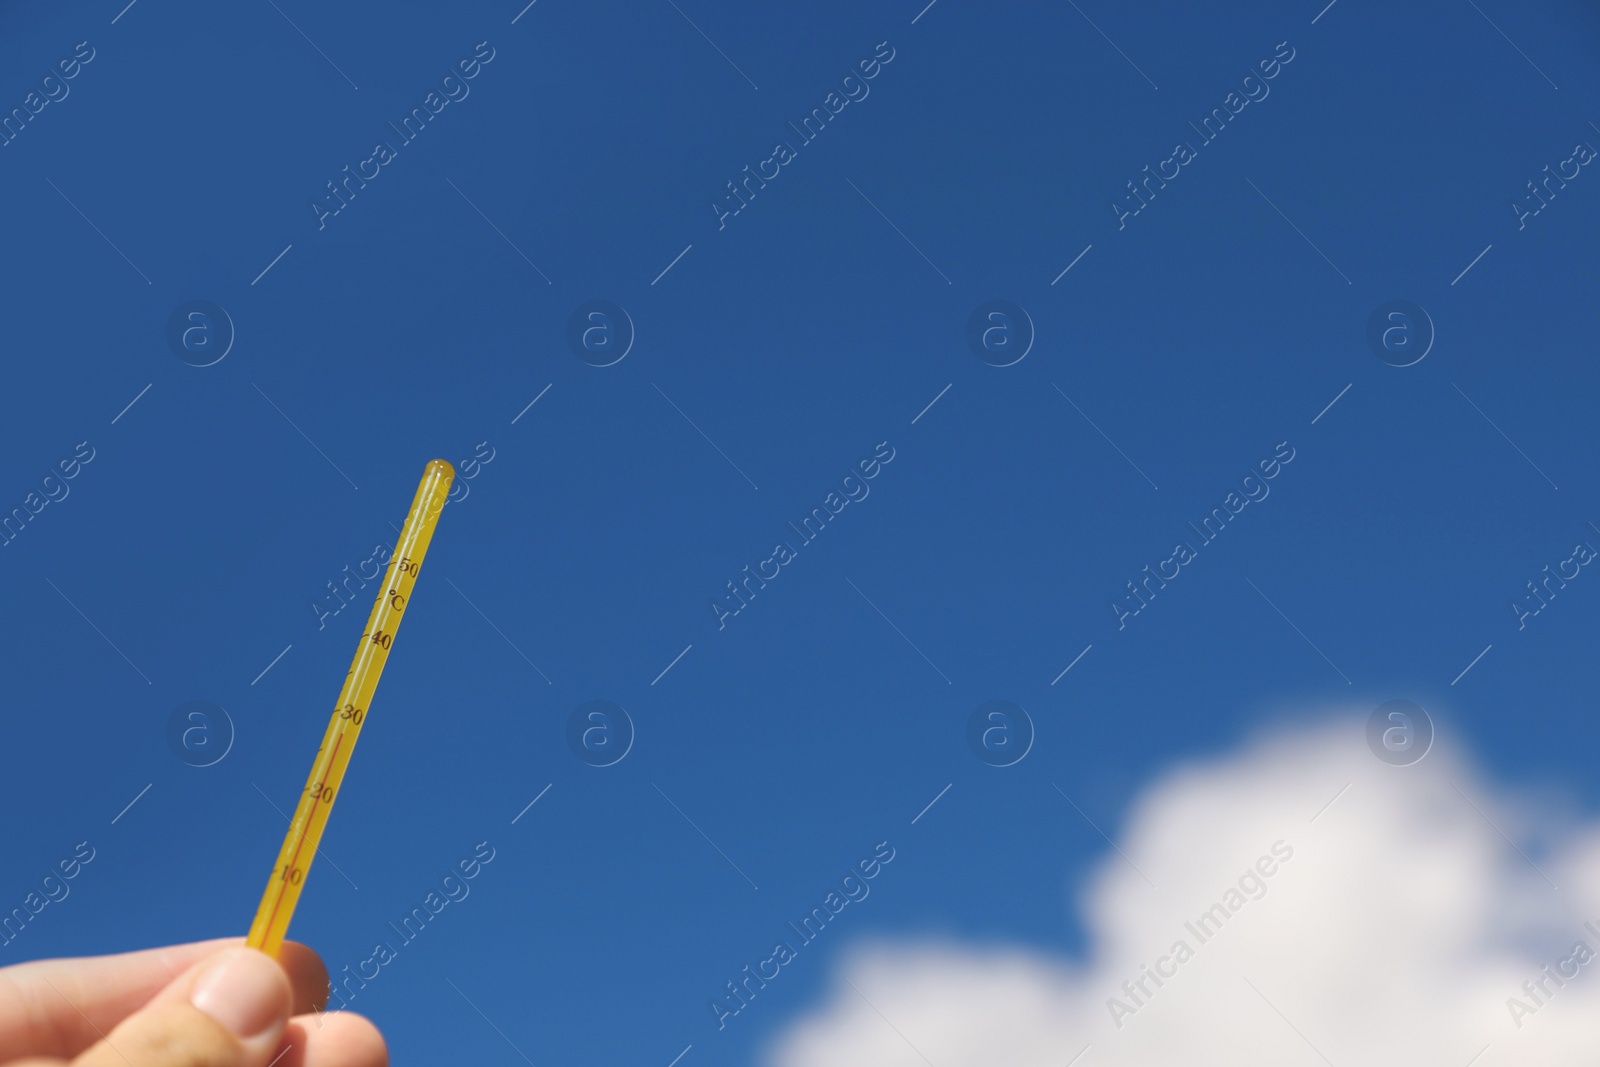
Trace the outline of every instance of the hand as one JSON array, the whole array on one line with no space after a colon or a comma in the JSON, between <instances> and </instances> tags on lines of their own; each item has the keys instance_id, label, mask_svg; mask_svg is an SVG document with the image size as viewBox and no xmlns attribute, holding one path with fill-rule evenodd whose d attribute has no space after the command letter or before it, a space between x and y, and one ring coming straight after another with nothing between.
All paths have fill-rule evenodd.
<instances>
[{"instance_id":1,"label":"hand","mask_svg":"<svg viewBox=\"0 0 1600 1067\"><path fill-rule=\"evenodd\" d=\"M232 938L101 957L41 961L0 968L0 1060L8 1067L95 1067L339 1067L388 1067L387 1047L377 1029L364 1018L343 1011L316 1017L328 998L328 973L317 954L300 943L284 942L278 963Z\"/></svg>"}]
</instances>

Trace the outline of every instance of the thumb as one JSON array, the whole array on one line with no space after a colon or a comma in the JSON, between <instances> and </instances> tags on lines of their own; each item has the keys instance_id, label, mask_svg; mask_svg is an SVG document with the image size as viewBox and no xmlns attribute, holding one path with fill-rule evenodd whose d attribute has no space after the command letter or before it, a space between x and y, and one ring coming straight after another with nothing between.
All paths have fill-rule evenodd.
<instances>
[{"instance_id":1,"label":"thumb","mask_svg":"<svg viewBox=\"0 0 1600 1067\"><path fill-rule=\"evenodd\" d=\"M124 1019L104 1038L72 1062L74 1067L265 1067L281 1043L291 1010L292 990L286 974L274 960L253 948L229 947L195 965L172 982L140 1010Z\"/></svg>"}]
</instances>

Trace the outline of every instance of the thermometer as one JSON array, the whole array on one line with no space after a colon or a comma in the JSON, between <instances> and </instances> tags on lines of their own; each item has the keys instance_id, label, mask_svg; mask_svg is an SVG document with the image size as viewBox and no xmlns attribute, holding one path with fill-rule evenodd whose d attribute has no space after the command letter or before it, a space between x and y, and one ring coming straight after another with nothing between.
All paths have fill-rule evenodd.
<instances>
[{"instance_id":1,"label":"thermometer","mask_svg":"<svg viewBox=\"0 0 1600 1067\"><path fill-rule=\"evenodd\" d=\"M248 935L246 944L276 958L283 940L367 714L396 633L454 477L451 464L435 458L426 467L353 660Z\"/></svg>"}]
</instances>

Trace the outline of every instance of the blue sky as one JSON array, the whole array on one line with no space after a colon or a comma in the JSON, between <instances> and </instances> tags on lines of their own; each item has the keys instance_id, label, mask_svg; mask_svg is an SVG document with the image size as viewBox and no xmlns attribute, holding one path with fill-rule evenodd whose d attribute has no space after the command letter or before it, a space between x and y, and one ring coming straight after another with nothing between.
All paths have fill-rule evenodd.
<instances>
[{"instance_id":1,"label":"blue sky","mask_svg":"<svg viewBox=\"0 0 1600 1067\"><path fill-rule=\"evenodd\" d=\"M836 955L858 938L944 936L1081 953L1086 935L1071 905L1141 788L1174 763L1230 750L1263 727L1408 698L1502 783L1541 790L1566 813L1593 811L1596 579L1585 568L1522 626L1511 604L1584 541L1598 547L1592 280L1600 180L1579 160L1536 215L1527 185L1600 141L1594 15L1577 4L1273 5L1159 11L1084 4L818 6L485 4L320 10L268 3L233 10L142 0L56 9L0 5L0 107L30 111L0 152L0 186L9 198L0 507L39 509L0 551L8 747L5 909L85 839L96 859L7 947L0 963L244 932L371 600L320 619L312 604L392 538L427 459L480 460L465 496L447 507L290 935L352 967L480 841L495 859L354 1001L408 1058L515 1058L485 1016L535 1062L744 1063L818 996ZM883 841L896 857L762 996L719 1032L706 1003ZM1133 618L1110 606L1163 559L1273 455L1294 458ZM996 769L967 748L968 717L991 699L1025 708L1036 736L1024 760ZM1024 308L1036 336L1019 363L992 367L967 345L968 317L994 299ZM224 708L236 736L220 762L191 767L167 743L173 709L196 699ZM1368 318L1393 299L1424 308L1435 338L1420 363L1392 367L1367 344ZM591 767L568 746L569 717L593 699L625 708L635 736L619 763ZM634 339L620 362L596 367L568 347L569 317L593 299L625 309ZM168 343L169 321L194 300L223 309L234 337L217 363ZM721 629L712 603L784 540L796 556ZM790 530L879 450L893 454L808 545ZM794 156L735 216L712 207L781 140ZM1184 141L1195 156L1133 217L1111 206ZM393 156L331 216L311 205L380 141ZM810 144L789 127L832 98L840 110ZM1250 93L1211 144L1189 126ZM437 109L409 143L392 128L433 94Z\"/></svg>"}]
</instances>

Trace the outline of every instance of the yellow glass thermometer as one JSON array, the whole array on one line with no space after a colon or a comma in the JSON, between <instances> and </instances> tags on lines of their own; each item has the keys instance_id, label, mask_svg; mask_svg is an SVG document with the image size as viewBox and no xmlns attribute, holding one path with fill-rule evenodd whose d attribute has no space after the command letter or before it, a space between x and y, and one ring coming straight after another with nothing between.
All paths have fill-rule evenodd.
<instances>
[{"instance_id":1,"label":"yellow glass thermometer","mask_svg":"<svg viewBox=\"0 0 1600 1067\"><path fill-rule=\"evenodd\" d=\"M426 467L362 637L265 890L247 938L248 945L276 957L283 940L367 714L396 633L454 477L451 464L435 458Z\"/></svg>"}]
</instances>

